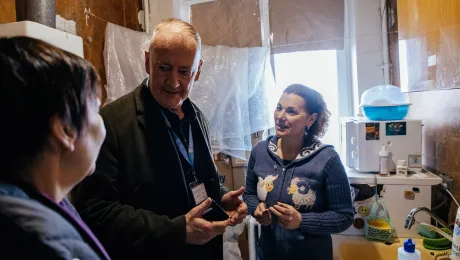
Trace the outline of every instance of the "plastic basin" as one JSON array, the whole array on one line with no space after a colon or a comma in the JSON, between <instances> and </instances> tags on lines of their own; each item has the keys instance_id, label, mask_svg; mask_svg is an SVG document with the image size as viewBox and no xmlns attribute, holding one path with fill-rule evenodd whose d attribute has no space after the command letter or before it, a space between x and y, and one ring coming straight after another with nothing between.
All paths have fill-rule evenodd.
<instances>
[{"instance_id":1,"label":"plastic basin","mask_svg":"<svg viewBox=\"0 0 460 260\"><path fill-rule=\"evenodd\" d=\"M404 119L407 115L409 110L409 105L399 105L395 106L362 106L364 114L368 119L372 120L381 121L396 120L400 120Z\"/></svg>"}]
</instances>

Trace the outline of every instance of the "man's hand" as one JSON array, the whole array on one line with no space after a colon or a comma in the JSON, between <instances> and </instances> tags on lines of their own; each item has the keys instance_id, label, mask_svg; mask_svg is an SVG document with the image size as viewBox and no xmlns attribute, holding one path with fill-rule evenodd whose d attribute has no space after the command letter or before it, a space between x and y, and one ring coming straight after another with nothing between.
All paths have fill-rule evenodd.
<instances>
[{"instance_id":1,"label":"man's hand","mask_svg":"<svg viewBox=\"0 0 460 260\"><path fill-rule=\"evenodd\" d=\"M189 211L186 215L186 243L198 245L207 243L208 242L215 237L224 233L226 228L229 224L229 220L215 222L211 222L206 220L201 217L207 209L212 205L212 201L209 197L208 199Z\"/></svg>"},{"instance_id":2,"label":"man's hand","mask_svg":"<svg viewBox=\"0 0 460 260\"><path fill-rule=\"evenodd\" d=\"M242 187L235 191L231 191L224 195L221 200L221 204L223 208L229 216L229 225L234 226L243 222L247 215L248 209L247 205L239 198L244 192L244 187Z\"/></svg>"},{"instance_id":3,"label":"man's hand","mask_svg":"<svg viewBox=\"0 0 460 260\"><path fill-rule=\"evenodd\" d=\"M270 211L269 210L266 206L264 202L261 202L256 209L254 213L254 217L257 221L257 222L263 226L267 226L270 225L272 220Z\"/></svg>"}]
</instances>

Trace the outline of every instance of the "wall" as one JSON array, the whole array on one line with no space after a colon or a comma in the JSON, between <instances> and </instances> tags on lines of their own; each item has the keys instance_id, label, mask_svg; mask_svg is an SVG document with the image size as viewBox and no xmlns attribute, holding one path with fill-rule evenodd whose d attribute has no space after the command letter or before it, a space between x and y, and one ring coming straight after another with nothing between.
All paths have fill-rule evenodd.
<instances>
[{"instance_id":1,"label":"wall","mask_svg":"<svg viewBox=\"0 0 460 260\"><path fill-rule=\"evenodd\" d=\"M174 12L173 7L174 9L174 4L172 0L149 0L149 11L151 15L149 17L149 27L150 25L149 31L152 32L155 26L163 19L168 18L173 16Z\"/></svg>"},{"instance_id":2,"label":"wall","mask_svg":"<svg viewBox=\"0 0 460 260\"><path fill-rule=\"evenodd\" d=\"M106 83L103 54L104 44L105 26L107 21L116 24L135 30L141 30L137 17L139 9L142 9L142 0L56 0L56 14L68 20L72 20L76 22L76 32L78 36L82 37L84 45L84 57L93 64L100 74L104 84ZM15 11L15 0L0 0L0 23L16 22ZM92 16L88 19L88 25L87 26L84 11L85 7L89 8L91 13L100 18ZM103 94L103 98L105 101L106 94L104 89Z\"/></svg>"},{"instance_id":3,"label":"wall","mask_svg":"<svg viewBox=\"0 0 460 260\"><path fill-rule=\"evenodd\" d=\"M460 201L460 101L460 89L451 89L420 92L413 92L409 94L412 105L408 116L423 119L423 163L425 167L437 173L446 173L454 179L453 195ZM393 2L393 9L397 10L397 25L392 30L392 38L390 48L393 66L398 68L398 40L414 38L421 39L427 47L427 56L436 55L440 59L440 54L443 50L440 41L443 29L460 25L460 2L456 0L398 0ZM397 69L393 75L393 84L399 85L399 77ZM434 81L436 78L436 65L428 71ZM455 215L456 207L451 206L450 219L452 220ZM449 57L460 57L460 52L451 52ZM453 43L455 47L460 47L460 37ZM428 62L424 59L419 66L428 67ZM459 65L445 68L449 70L458 70ZM451 77L444 80L452 80Z\"/></svg>"},{"instance_id":4,"label":"wall","mask_svg":"<svg viewBox=\"0 0 460 260\"><path fill-rule=\"evenodd\" d=\"M362 93L375 85L384 84L384 78L382 66L383 64L383 48L381 31L380 4L380 0L347 0L347 9L348 17L346 35L346 46L349 50L351 55L351 67L354 101L354 108L355 112L359 111L358 106Z\"/></svg>"},{"instance_id":5,"label":"wall","mask_svg":"<svg viewBox=\"0 0 460 260\"><path fill-rule=\"evenodd\" d=\"M214 0L216 1L192 5L190 15L191 24L199 31L202 38L202 43L210 46L223 45L231 47L258 47L262 45L261 38L261 33L260 12L258 0Z\"/></svg>"},{"instance_id":6,"label":"wall","mask_svg":"<svg viewBox=\"0 0 460 260\"><path fill-rule=\"evenodd\" d=\"M422 149L423 159L423 163L426 168L436 173L444 173L451 176L454 181L453 193L457 200L460 201L460 101L460 89L455 89L451 90L444 90L410 93L410 100L413 104L410 110L409 116L423 119L423 145ZM454 219L457 208L452 204L449 219Z\"/></svg>"},{"instance_id":7,"label":"wall","mask_svg":"<svg viewBox=\"0 0 460 260\"><path fill-rule=\"evenodd\" d=\"M456 0L398 0L398 22L399 42L408 40L407 44L411 44L410 48L410 52L407 52L408 60L408 69L410 81L408 86L406 81L400 82L403 89L415 90L438 89L443 89L455 87L460 87L460 75L458 72L458 66L460 66L460 57L458 54L460 51L460 1ZM408 78L401 71L401 78Z\"/></svg>"},{"instance_id":8,"label":"wall","mask_svg":"<svg viewBox=\"0 0 460 260\"><path fill-rule=\"evenodd\" d=\"M0 2L0 23L7 23L11 22L16 21L15 12L15 1L13 0L3 0L1 1Z\"/></svg>"}]
</instances>

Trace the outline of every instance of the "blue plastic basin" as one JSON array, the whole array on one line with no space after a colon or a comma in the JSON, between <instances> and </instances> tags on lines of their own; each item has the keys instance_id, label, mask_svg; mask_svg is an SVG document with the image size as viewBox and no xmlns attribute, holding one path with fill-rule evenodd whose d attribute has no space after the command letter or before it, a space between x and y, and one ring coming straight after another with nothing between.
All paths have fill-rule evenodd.
<instances>
[{"instance_id":1,"label":"blue plastic basin","mask_svg":"<svg viewBox=\"0 0 460 260\"><path fill-rule=\"evenodd\" d=\"M372 120L381 121L396 120L400 120L404 119L407 115L409 110L409 105L398 105L396 106L364 106L363 109L364 114L368 119Z\"/></svg>"}]
</instances>

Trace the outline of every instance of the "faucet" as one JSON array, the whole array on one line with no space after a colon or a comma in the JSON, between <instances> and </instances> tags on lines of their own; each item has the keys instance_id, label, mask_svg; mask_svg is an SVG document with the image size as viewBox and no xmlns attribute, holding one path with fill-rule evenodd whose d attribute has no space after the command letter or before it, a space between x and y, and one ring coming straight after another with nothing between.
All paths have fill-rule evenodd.
<instances>
[{"instance_id":1,"label":"faucet","mask_svg":"<svg viewBox=\"0 0 460 260\"><path fill-rule=\"evenodd\" d=\"M436 220L436 222L440 224L440 225L448 230L450 230L447 224L436 216L432 211L425 207L416 207L418 208L414 208L411 210L406 218L406 221L404 227L409 230L414 224L415 222L415 216L417 213L422 211L427 213L430 217Z\"/></svg>"}]
</instances>

